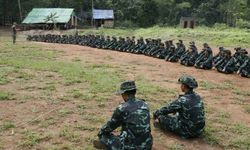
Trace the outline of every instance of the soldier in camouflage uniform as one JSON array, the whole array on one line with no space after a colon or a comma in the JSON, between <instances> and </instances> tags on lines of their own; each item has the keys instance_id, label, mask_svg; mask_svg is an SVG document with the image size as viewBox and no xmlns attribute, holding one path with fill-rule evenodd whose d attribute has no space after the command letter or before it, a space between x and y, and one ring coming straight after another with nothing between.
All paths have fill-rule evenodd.
<instances>
[{"instance_id":1,"label":"soldier in camouflage uniform","mask_svg":"<svg viewBox=\"0 0 250 150\"><path fill-rule=\"evenodd\" d=\"M93 145L97 148L105 148L111 150L151 150L153 141L151 133L150 120L150 113L148 105L142 100L135 98L136 90L135 81L126 81L121 84L119 94L121 94L125 102L119 105L114 112L111 119L100 129L98 136L100 141L94 141ZM112 135L112 131L119 127L121 125L121 132L119 136Z\"/></svg>"},{"instance_id":2,"label":"soldier in camouflage uniform","mask_svg":"<svg viewBox=\"0 0 250 150\"><path fill-rule=\"evenodd\" d=\"M236 63L235 58L231 56L231 51L229 50L224 50L224 55L225 55L223 59L216 64L215 67L216 68L218 72L229 74L235 73L234 72L236 67Z\"/></svg>"},{"instance_id":3,"label":"soldier in camouflage uniform","mask_svg":"<svg viewBox=\"0 0 250 150\"><path fill-rule=\"evenodd\" d=\"M224 54L223 53L225 49L223 48L225 47L219 47L219 53L214 56L213 59L213 63L215 64L223 58Z\"/></svg>"},{"instance_id":4,"label":"soldier in camouflage uniform","mask_svg":"<svg viewBox=\"0 0 250 150\"><path fill-rule=\"evenodd\" d=\"M175 51L174 55L171 56L170 59L171 62L178 62L181 57L185 52L186 50L185 45L184 45L182 40L179 40L179 42L175 44L177 45L176 52Z\"/></svg>"},{"instance_id":5,"label":"soldier in camouflage uniform","mask_svg":"<svg viewBox=\"0 0 250 150\"><path fill-rule=\"evenodd\" d=\"M16 27L16 22L14 22L12 26L12 34L13 44L17 43L16 42L16 36L17 32Z\"/></svg>"},{"instance_id":6,"label":"soldier in camouflage uniform","mask_svg":"<svg viewBox=\"0 0 250 150\"><path fill-rule=\"evenodd\" d=\"M175 133L179 135L184 138L191 138L200 136L203 133L205 125L205 117L204 106L203 102L201 98L198 94L193 91L193 89L198 87L198 84L194 78L188 75L184 75L179 79L179 83L181 83L181 90L185 93L184 95L180 95L176 100L170 103L170 104L155 111L153 115L155 120L154 125L164 130L170 131Z\"/></svg>"},{"instance_id":7,"label":"soldier in camouflage uniform","mask_svg":"<svg viewBox=\"0 0 250 150\"><path fill-rule=\"evenodd\" d=\"M194 42L190 42L190 45L188 50L185 54L184 53L180 59L180 63L183 65L188 66L194 66L196 60L198 55L197 47L196 47Z\"/></svg>"},{"instance_id":8,"label":"soldier in camouflage uniform","mask_svg":"<svg viewBox=\"0 0 250 150\"><path fill-rule=\"evenodd\" d=\"M241 49L239 53L239 55L236 59L235 57L236 63L235 71L237 72L239 70L240 66L242 66L244 63L248 58L247 54L249 53L245 50L247 49Z\"/></svg>"},{"instance_id":9,"label":"soldier in camouflage uniform","mask_svg":"<svg viewBox=\"0 0 250 150\"><path fill-rule=\"evenodd\" d=\"M238 71L237 74L241 75L239 76L250 78L250 53L248 56L248 60L247 58L244 63L243 62L243 66L242 64Z\"/></svg>"}]
</instances>

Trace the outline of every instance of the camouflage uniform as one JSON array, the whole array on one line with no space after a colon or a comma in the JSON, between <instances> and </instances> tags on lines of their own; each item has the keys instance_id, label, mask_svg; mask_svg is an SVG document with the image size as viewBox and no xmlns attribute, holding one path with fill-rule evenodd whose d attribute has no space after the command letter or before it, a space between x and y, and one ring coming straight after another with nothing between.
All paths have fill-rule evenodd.
<instances>
[{"instance_id":1,"label":"camouflage uniform","mask_svg":"<svg viewBox=\"0 0 250 150\"><path fill-rule=\"evenodd\" d=\"M239 74L243 77L245 77L250 78L250 55L249 55L247 60L245 60L245 62L243 64L243 66L242 64L238 71Z\"/></svg>"},{"instance_id":2,"label":"camouflage uniform","mask_svg":"<svg viewBox=\"0 0 250 150\"><path fill-rule=\"evenodd\" d=\"M180 61L182 65L189 66L194 66L196 60L198 55L197 47L196 47L194 42L190 42L190 46L188 51L181 56Z\"/></svg>"},{"instance_id":3,"label":"camouflage uniform","mask_svg":"<svg viewBox=\"0 0 250 150\"><path fill-rule=\"evenodd\" d=\"M184 54L186 50L185 45L184 45L182 40L179 40L179 42L175 44L177 45L176 52L169 58L171 62L178 62L182 55Z\"/></svg>"},{"instance_id":4,"label":"camouflage uniform","mask_svg":"<svg viewBox=\"0 0 250 150\"><path fill-rule=\"evenodd\" d=\"M224 47L219 47L219 53L213 57L213 63L215 64L223 58Z\"/></svg>"},{"instance_id":5,"label":"camouflage uniform","mask_svg":"<svg viewBox=\"0 0 250 150\"><path fill-rule=\"evenodd\" d=\"M231 51L229 50L224 50L224 56L225 54L224 58L215 65L215 68L217 68L217 71L220 72L228 74L234 73L236 65L236 63L235 58L231 56Z\"/></svg>"},{"instance_id":6,"label":"camouflage uniform","mask_svg":"<svg viewBox=\"0 0 250 150\"><path fill-rule=\"evenodd\" d=\"M12 32L13 44L17 43L16 42L16 32L17 34L16 27L16 23L14 22L12 26Z\"/></svg>"},{"instance_id":7,"label":"camouflage uniform","mask_svg":"<svg viewBox=\"0 0 250 150\"><path fill-rule=\"evenodd\" d=\"M108 149L113 150L151 150L153 140L151 135L150 118L150 114L148 105L142 100L140 100L134 97L129 97L126 102L119 105L115 110L113 114L111 119L102 127L98 135L100 140ZM127 81L123 83L122 82L121 87L120 94L136 89L134 81ZM112 135L112 131L119 127L121 125L121 132L119 136Z\"/></svg>"},{"instance_id":8,"label":"camouflage uniform","mask_svg":"<svg viewBox=\"0 0 250 150\"><path fill-rule=\"evenodd\" d=\"M205 125L205 120L204 105L202 100L200 96L192 90L187 91L184 95L180 95L176 100L172 102L168 105L159 109L155 112L154 113L154 119L158 119L159 121L159 125L161 129L170 131L175 133L179 135L184 138L188 138L200 136L203 132ZM198 85L194 78L190 76L184 75L179 80L179 82L188 86L191 88L195 88L199 86ZM174 114L172 113L176 114L175 116L171 116L168 114Z\"/></svg>"},{"instance_id":9,"label":"camouflage uniform","mask_svg":"<svg viewBox=\"0 0 250 150\"><path fill-rule=\"evenodd\" d=\"M213 55L212 50L208 45L207 43L204 43L204 47L202 51L199 55L195 62L195 67L201 69L205 69L207 70L212 69L213 65Z\"/></svg>"}]
</instances>

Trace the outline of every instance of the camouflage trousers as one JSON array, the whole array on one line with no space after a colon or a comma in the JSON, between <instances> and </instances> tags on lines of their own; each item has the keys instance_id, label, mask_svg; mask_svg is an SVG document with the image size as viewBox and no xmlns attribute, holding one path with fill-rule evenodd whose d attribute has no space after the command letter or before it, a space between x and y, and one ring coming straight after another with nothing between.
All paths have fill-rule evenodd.
<instances>
[{"instance_id":1,"label":"camouflage trousers","mask_svg":"<svg viewBox=\"0 0 250 150\"><path fill-rule=\"evenodd\" d=\"M250 70L246 71L248 70L241 70L240 74L243 78L244 77L250 78Z\"/></svg>"},{"instance_id":2,"label":"camouflage trousers","mask_svg":"<svg viewBox=\"0 0 250 150\"><path fill-rule=\"evenodd\" d=\"M191 132L184 126L183 126L181 122L178 118L179 117L166 116L163 115L159 116L159 118L160 128L166 131L169 131L181 136L183 138L190 138L197 137L201 135L203 130L197 129L196 131L192 132Z\"/></svg>"},{"instance_id":3,"label":"camouflage trousers","mask_svg":"<svg viewBox=\"0 0 250 150\"><path fill-rule=\"evenodd\" d=\"M14 45L16 42L16 35L14 33L12 36L13 42Z\"/></svg>"},{"instance_id":4,"label":"camouflage trousers","mask_svg":"<svg viewBox=\"0 0 250 150\"><path fill-rule=\"evenodd\" d=\"M116 136L112 134L108 134L110 135L101 135L99 138L102 143L106 146L108 150L150 150L152 149L153 141L151 134L150 137L145 140L140 146L138 146L130 142L129 143L127 138L126 140L126 135L123 134L123 135ZM134 141L136 140L132 140L130 141ZM139 138L138 140L140 140Z\"/></svg>"}]
</instances>

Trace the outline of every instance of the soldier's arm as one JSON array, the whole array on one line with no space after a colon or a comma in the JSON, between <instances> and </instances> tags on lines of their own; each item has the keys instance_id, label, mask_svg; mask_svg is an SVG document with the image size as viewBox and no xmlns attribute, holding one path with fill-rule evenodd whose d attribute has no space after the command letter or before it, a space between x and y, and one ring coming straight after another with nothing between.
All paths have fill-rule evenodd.
<instances>
[{"instance_id":1,"label":"soldier's arm","mask_svg":"<svg viewBox=\"0 0 250 150\"><path fill-rule=\"evenodd\" d=\"M163 107L157 110L154 114L154 119L158 118L160 115L166 115L171 113L175 113L179 111L180 109L181 111L182 105L182 100L183 99L179 98L177 99L169 104L169 105Z\"/></svg>"},{"instance_id":2,"label":"soldier's arm","mask_svg":"<svg viewBox=\"0 0 250 150\"><path fill-rule=\"evenodd\" d=\"M98 135L108 134L110 133L122 124L122 113L119 107L114 111L114 112L111 118L101 129Z\"/></svg>"},{"instance_id":3,"label":"soldier's arm","mask_svg":"<svg viewBox=\"0 0 250 150\"><path fill-rule=\"evenodd\" d=\"M229 67L233 67L233 66L235 63L236 62L234 58L231 58L225 66L224 69L228 68Z\"/></svg>"}]
</instances>

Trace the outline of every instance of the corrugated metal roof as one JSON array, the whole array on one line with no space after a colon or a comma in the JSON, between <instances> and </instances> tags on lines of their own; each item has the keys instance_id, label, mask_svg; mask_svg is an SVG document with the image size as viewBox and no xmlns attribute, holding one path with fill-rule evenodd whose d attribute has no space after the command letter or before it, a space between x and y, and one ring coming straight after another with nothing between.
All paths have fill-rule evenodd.
<instances>
[{"instance_id":1,"label":"corrugated metal roof","mask_svg":"<svg viewBox=\"0 0 250 150\"><path fill-rule=\"evenodd\" d=\"M101 10L93 9L93 18L96 19L114 19L114 14L113 10Z\"/></svg>"},{"instance_id":2,"label":"corrugated metal roof","mask_svg":"<svg viewBox=\"0 0 250 150\"><path fill-rule=\"evenodd\" d=\"M29 24L42 23L52 23L52 21L48 21L46 22L46 18L52 14L56 16L54 17L57 23L68 23L70 21L71 17L71 15L74 15L74 9L68 8L33 8L31 12L28 15L23 21L22 23Z\"/></svg>"}]
</instances>

